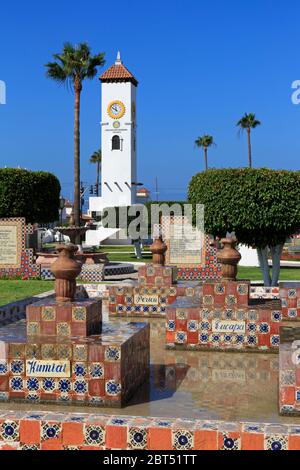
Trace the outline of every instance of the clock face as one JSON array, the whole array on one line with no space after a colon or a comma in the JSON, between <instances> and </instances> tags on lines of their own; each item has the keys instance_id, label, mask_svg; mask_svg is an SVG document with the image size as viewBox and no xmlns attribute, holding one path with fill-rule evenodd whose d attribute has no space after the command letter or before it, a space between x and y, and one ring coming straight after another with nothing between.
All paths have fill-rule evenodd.
<instances>
[{"instance_id":1,"label":"clock face","mask_svg":"<svg viewBox=\"0 0 300 470\"><path fill-rule=\"evenodd\" d=\"M118 119L122 117L125 113L125 106L121 101L117 100L113 101L108 105L108 107L107 111L110 117L114 119Z\"/></svg>"}]
</instances>

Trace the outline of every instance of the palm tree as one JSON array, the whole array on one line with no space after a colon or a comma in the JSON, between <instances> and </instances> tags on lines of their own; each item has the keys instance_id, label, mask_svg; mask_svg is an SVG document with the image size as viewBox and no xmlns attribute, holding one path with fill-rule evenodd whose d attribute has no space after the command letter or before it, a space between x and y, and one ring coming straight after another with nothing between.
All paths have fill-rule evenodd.
<instances>
[{"instance_id":1,"label":"palm tree","mask_svg":"<svg viewBox=\"0 0 300 470\"><path fill-rule=\"evenodd\" d=\"M261 123L260 121L256 119L255 114L251 113L247 114L246 112L243 117L238 121L237 125L240 129L240 131L242 131L247 130L248 140L248 153L249 167L252 168L252 160L251 141L251 129L253 129L260 125Z\"/></svg>"},{"instance_id":2,"label":"palm tree","mask_svg":"<svg viewBox=\"0 0 300 470\"><path fill-rule=\"evenodd\" d=\"M102 155L101 149L99 149L92 154L90 158L90 163L98 164L97 165L97 177L96 181L97 193L97 197L99 194L99 187L100 171L101 167Z\"/></svg>"},{"instance_id":3,"label":"palm tree","mask_svg":"<svg viewBox=\"0 0 300 470\"><path fill-rule=\"evenodd\" d=\"M195 141L195 145L200 148L202 147L204 151L205 169L206 172L208 169L207 151L208 147L213 146L211 145L216 145L214 141L212 136L206 134L202 136L199 136Z\"/></svg>"},{"instance_id":4,"label":"palm tree","mask_svg":"<svg viewBox=\"0 0 300 470\"><path fill-rule=\"evenodd\" d=\"M93 79L97 73L97 66L103 66L105 62L104 57L104 53L99 53L95 55L91 55L91 49L87 43L81 43L77 45L73 45L68 42L64 44L62 52L53 55L55 62L50 62L45 65L47 69L47 77L52 79L61 84L64 83L71 87L74 92L75 97L74 102L74 213L75 225L80 226L80 219L80 101L82 88L82 84L85 79Z\"/></svg>"}]
</instances>

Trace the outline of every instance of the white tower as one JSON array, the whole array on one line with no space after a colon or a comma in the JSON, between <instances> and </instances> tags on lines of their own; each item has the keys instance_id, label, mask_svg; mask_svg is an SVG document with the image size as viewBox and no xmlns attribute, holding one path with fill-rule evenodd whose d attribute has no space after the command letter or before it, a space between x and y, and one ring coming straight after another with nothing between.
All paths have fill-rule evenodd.
<instances>
[{"instance_id":1,"label":"white tower","mask_svg":"<svg viewBox=\"0 0 300 470\"><path fill-rule=\"evenodd\" d=\"M119 206L129 206L135 203L136 199L137 182L136 167L136 90L138 82L135 78L122 63L119 51L115 64L103 73L100 78L102 86L102 96L101 111L102 115L101 124L101 143L102 155L101 178L101 189L102 195L100 204L102 209L106 207Z\"/></svg>"}]
</instances>

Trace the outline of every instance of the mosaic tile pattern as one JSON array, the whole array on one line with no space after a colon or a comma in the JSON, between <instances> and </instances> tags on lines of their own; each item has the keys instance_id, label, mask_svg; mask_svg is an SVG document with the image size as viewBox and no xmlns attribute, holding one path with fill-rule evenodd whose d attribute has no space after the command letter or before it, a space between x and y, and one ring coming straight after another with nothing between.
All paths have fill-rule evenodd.
<instances>
[{"instance_id":1,"label":"mosaic tile pattern","mask_svg":"<svg viewBox=\"0 0 300 470\"><path fill-rule=\"evenodd\" d=\"M53 299L48 299L39 301L27 306L26 312L27 322L27 335L47 335L70 336L87 336L101 333L102 317L102 300L88 300L62 303L58 303Z\"/></svg>"},{"instance_id":2,"label":"mosaic tile pattern","mask_svg":"<svg viewBox=\"0 0 300 470\"><path fill-rule=\"evenodd\" d=\"M156 286L157 287L170 287L176 283L177 279L177 268L173 266L159 266L151 264L147 264L149 265L140 266L138 270L138 285L143 287L147 286L152 287Z\"/></svg>"},{"instance_id":3,"label":"mosaic tile pattern","mask_svg":"<svg viewBox=\"0 0 300 470\"><path fill-rule=\"evenodd\" d=\"M280 298L279 295L279 287L271 287L255 286L251 286L250 289L250 298L261 299L271 299L275 300Z\"/></svg>"},{"instance_id":4,"label":"mosaic tile pattern","mask_svg":"<svg viewBox=\"0 0 300 470\"><path fill-rule=\"evenodd\" d=\"M201 287L199 282L195 281L172 283L177 271L173 268L149 265L140 267L138 281L127 285L108 285L109 297L109 313L111 316L132 317L164 317L167 305L172 304L178 296L187 296L189 297L201 295Z\"/></svg>"},{"instance_id":5,"label":"mosaic tile pattern","mask_svg":"<svg viewBox=\"0 0 300 470\"><path fill-rule=\"evenodd\" d=\"M102 334L85 337L76 336L60 338L54 335L41 335L33 337L26 336L25 329L25 322L20 322L21 326L12 338L10 327L2 327L0 341L1 350L0 369L0 401L19 400L35 403L48 402L82 404L93 404L99 406L107 406L120 407L131 397L136 389L147 379L149 371L149 325L142 323L116 323L103 326ZM27 359L46 360L70 360L71 377L34 377L26 375L26 363ZM82 312L77 310L78 322L82 317ZM46 317L51 317L51 311L46 311Z\"/></svg>"},{"instance_id":6,"label":"mosaic tile pattern","mask_svg":"<svg viewBox=\"0 0 300 470\"><path fill-rule=\"evenodd\" d=\"M197 298L180 297L171 305L167 307L166 320L166 340L167 348L212 350L230 350L247 351L255 350L263 352L273 351L277 353L279 346L279 329L282 317L279 300L252 300L247 307L234 302L235 296L230 297L230 304L226 304L226 293L221 293L225 300L225 305L216 306L214 302L216 295L207 293L203 298L203 302Z\"/></svg>"},{"instance_id":7,"label":"mosaic tile pattern","mask_svg":"<svg viewBox=\"0 0 300 470\"><path fill-rule=\"evenodd\" d=\"M206 281L208 282L203 283L203 308L219 307L234 308L239 308L248 307L249 301L250 281L232 281L228 282L224 281L216 282Z\"/></svg>"},{"instance_id":8,"label":"mosaic tile pattern","mask_svg":"<svg viewBox=\"0 0 300 470\"><path fill-rule=\"evenodd\" d=\"M129 274L134 272L134 264L124 263L119 264L115 263L110 263L109 265L105 266L104 270L104 274L105 276L109 276L125 274Z\"/></svg>"},{"instance_id":9,"label":"mosaic tile pattern","mask_svg":"<svg viewBox=\"0 0 300 470\"><path fill-rule=\"evenodd\" d=\"M221 266L217 259L217 249L209 244L209 237L205 237L205 264L201 266L193 265L192 266L178 267L178 279L181 280L217 280L221 278Z\"/></svg>"},{"instance_id":10,"label":"mosaic tile pattern","mask_svg":"<svg viewBox=\"0 0 300 470\"><path fill-rule=\"evenodd\" d=\"M26 248L26 234L33 233L33 227L30 225L25 225L25 218L2 218L1 221L5 222L9 222L14 221L21 222L21 232L19 236L19 243L21 248L20 263L20 267L0 268L0 278L3 277L7 278L8 277L15 278L16 276L20 276L26 279L26 278L39 277L40 275L40 267L34 263L34 253L33 249Z\"/></svg>"},{"instance_id":11,"label":"mosaic tile pattern","mask_svg":"<svg viewBox=\"0 0 300 470\"><path fill-rule=\"evenodd\" d=\"M279 410L281 414L285 414L300 415L300 327L288 327L284 326L280 330L279 366Z\"/></svg>"},{"instance_id":12,"label":"mosaic tile pattern","mask_svg":"<svg viewBox=\"0 0 300 470\"><path fill-rule=\"evenodd\" d=\"M83 263L81 272L78 278L79 280L86 281L95 282L99 282L103 281L104 277L104 267L105 267L103 263L99 263L97 264L84 264Z\"/></svg>"},{"instance_id":13,"label":"mosaic tile pattern","mask_svg":"<svg viewBox=\"0 0 300 470\"><path fill-rule=\"evenodd\" d=\"M104 277L104 264L83 264L81 272L77 278L79 281L94 282L99 282L103 281ZM50 268L45 266L41 265L41 277L45 280L56 280Z\"/></svg>"},{"instance_id":14,"label":"mosaic tile pattern","mask_svg":"<svg viewBox=\"0 0 300 470\"><path fill-rule=\"evenodd\" d=\"M234 423L219 421L149 418L115 416L82 414L78 415L70 413L59 414L20 412L11 412L0 413L0 450L95 450L114 449L127 450L131 449L160 450L179 450L183 451L198 450L261 450L275 451L282 450L300 450L300 438L299 427L292 424L286 425L239 422Z\"/></svg>"},{"instance_id":15,"label":"mosaic tile pattern","mask_svg":"<svg viewBox=\"0 0 300 470\"><path fill-rule=\"evenodd\" d=\"M279 285L279 291L282 307L282 311L283 319L289 321L300 321L300 282L281 282Z\"/></svg>"}]
</instances>

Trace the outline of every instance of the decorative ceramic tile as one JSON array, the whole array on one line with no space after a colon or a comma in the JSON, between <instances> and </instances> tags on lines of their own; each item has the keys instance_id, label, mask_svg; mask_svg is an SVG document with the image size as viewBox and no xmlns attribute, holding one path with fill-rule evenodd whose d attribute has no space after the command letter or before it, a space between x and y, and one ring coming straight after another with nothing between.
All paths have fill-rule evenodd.
<instances>
[{"instance_id":1,"label":"decorative ceramic tile","mask_svg":"<svg viewBox=\"0 0 300 470\"><path fill-rule=\"evenodd\" d=\"M63 393L66 392L70 392L71 388L71 381L69 379L63 378L65 379L60 379L58 382L58 390Z\"/></svg>"},{"instance_id":2,"label":"decorative ceramic tile","mask_svg":"<svg viewBox=\"0 0 300 470\"><path fill-rule=\"evenodd\" d=\"M72 355L72 347L71 345L63 344L58 344L57 347L57 355L59 359L71 359Z\"/></svg>"},{"instance_id":3,"label":"decorative ceramic tile","mask_svg":"<svg viewBox=\"0 0 300 470\"><path fill-rule=\"evenodd\" d=\"M105 440L105 432L102 426L96 425L84 425L84 434L85 444L90 445L100 445L104 444Z\"/></svg>"},{"instance_id":4,"label":"decorative ceramic tile","mask_svg":"<svg viewBox=\"0 0 300 470\"><path fill-rule=\"evenodd\" d=\"M73 389L76 394L86 394L88 390L88 382L84 380L76 380L73 385Z\"/></svg>"},{"instance_id":5,"label":"decorative ceramic tile","mask_svg":"<svg viewBox=\"0 0 300 470\"><path fill-rule=\"evenodd\" d=\"M194 438L193 434L189 431L185 430L174 430L172 434L172 444L174 449L179 450L188 450L193 449L194 445Z\"/></svg>"},{"instance_id":6,"label":"decorative ceramic tile","mask_svg":"<svg viewBox=\"0 0 300 470\"><path fill-rule=\"evenodd\" d=\"M105 359L110 362L115 362L120 361L121 356L121 352L120 348L116 347L110 347L110 346L105 348Z\"/></svg>"},{"instance_id":7,"label":"decorative ceramic tile","mask_svg":"<svg viewBox=\"0 0 300 470\"><path fill-rule=\"evenodd\" d=\"M86 321L86 308L84 307L73 307L72 312L72 317L73 321Z\"/></svg>"},{"instance_id":8,"label":"decorative ceramic tile","mask_svg":"<svg viewBox=\"0 0 300 470\"><path fill-rule=\"evenodd\" d=\"M0 426L0 435L4 442L5 441L17 441L19 438L19 424L17 421L5 420Z\"/></svg>"},{"instance_id":9,"label":"decorative ceramic tile","mask_svg":"<svg viewBox=\"0 0 300 470\"><path fill-rule=\"evenodd\" d=\"M265 446L265 450L277 450L275 451L282 450L287 450L288 446L288 441L287 436L286 436L274 434L270 435L266 435L264 440Z\"/></svg>"},{"instance_id":10,"label":"decorative ceramic tile","mask_svg":"<svg viewBox=\"0 0 300 470\"><path fill-rule=\"evenodd\" d=\"M40 383L38 379L34 377L29 377L31 378L27 378L26 383L26 387L28 391L38 391L40 388Z\"/></svg>"},{"instance_id":11,"label":"decorative ceramic tile","mask_svg":"<svg viewBox=\"0 0 300 470\"><path fill-rule=\"evenodd\" d=\"M55 321L56 317L56 311L54 307L47 306L42 308L42 312L41 317L43 321Z\"/></svg>"},{"instance_id":12,"label":"decorative ceramic tile","mask_svg":"<svg viewBox=\"0 0 300 470\"><path fill-rule=\"evenodd\" d=\"M16 392L21 391L23 391L24 387L24 382L22 377L16 377L18 376L10 378L10 382L9 382L11 390Z\"/></svg>"},{"instance_id":13,"label":"decorative ceramic tile","mask_svg":"<svg viewBox=\"0 0 300 470\"><path fill-rule=\"evenodd\" d=\"M73 347L73 359L77 361L86 361L87 359L87 345L79 345L75 344Z\"/></svg>"},{"instance_id":14,"label":"decorative ceramic tile","mask_svg":"<svg viewBox=\"0 0 300 470\"><path fill-rule=\"evenodd\" d=\"M70 336L71 334L70 324L66 322L61 322L56 324L56 332L58 336Z\"/></svg>"},{"instance_id":15,"label":"decorative ceramic tile","mask_svg":"<svg viewBox=\"0 0 300 470\"><path fill-rule=\"evenodd\" d=\"M127 440L129 448L136 449L146 449L147 445L147 430L143 428L137 427L130 427L128 430Z\"/></svg>"},{"instance_id":16,"label":"decorative ceramic tile","mask_svg":"<svg viewBox=\"0 0 300 470\"><path fill-rule=\"evenodd\" d=\"M23 373L24 371L24 361L20 360L12 360L10 364L10 369L11 373L15 375L19 375Z\"/></svg>"},{"instance_id":17,"label":"decorative ceramic tile","mask_svg":"<svg viewBox=\"0 0 300 470\"><path fill-rule=\"evenodd\" d=\"M28 322L27 325L27 334L30 336L35 336L40 334L40 324L37 322Z\"/></svg>"},{"instance_id":18,"label":"decorative ceramic tile","mask_svg":"<svg viewBox=\"0 0 300 470\"><path fill-rule=\"evenodd\" d=\"M51 393L52 392L56 389L56 384L55 379L51 378L43 378L42 380L42 384L41 386L43 391L47 393L47 392Z\"/></svg>"},{"instance_id":19,"label":"decorative ceramic tile","mask_svg":"<svg viewBox=\"0 0 300 470\"><path fill-rule=\"evenodd\" d=\"M56 355L56 345L54 344L42 344L41 347L41 355L42 359L55 359Z\"/></svg>"},{"instance_id":20,"label":"decorative ceramic tile","mask_svg":"<svg viewBox=\"0 0 300 470\"><path fill-rule=\"evenodd\" d=\"M87 372L87 368L85 364L86 363L74 363L73 366L73 373L74 373L76 377L83 377L85 376Z\"/></svg>"},{"instance_id":21,"label":"decorative ceramic tile","mask_svg":"<svg viewBox=\"0 0 300 470\"><path fill-rule=\"evenodd\" d=\"M222 434L223 444L220 450L239 450L241 449L241 445L240 438L233 438L229 435L227 435L224 433Z\"/></svg>"},{"instance_id":22,"label":"decorative ceramic tile","mask_svg":"<svg viewBox=\"0 0 300 470\"><path fill-rule=\"evenodd\" d=\"M41 425L41 439L42 441L46 441L50 439L57 438L61 435L62 428L61 424L57 423L42 422Z\"/></svg>"},{"instance_id":23,"label":"decorative ceramic tile","mask_svg":"<svg viewBox=\"0 0 300 470\"><path fill-rule=\"evenodd\" d=\"M214 287L214 290L215 294L219 295L221 294L225 294L225 287L224 285L220 283L216 283Z\"/></svg>"},{"instance_id":24,"label":"decorative ceramic tile","mask_svg":"<svg viewBox=\"0 0 300 470\"><path fill-rule=\"evenodd\" d=\"M0 376L2 375L6 375L8 372L8 365L6 361L0 361Z\"/></svg>"},{"instance_id":25,"label":"decorative ceramic tile","mask_svg":"<svg viewBox=\"0 0 300 470\"><path fill-rule=\"evenodd\" d=\"M104 376L104 365L101 363L92 363L91 365L90 363L89 370L90 376L94 378L103 378Z\"/></svg>"},{"instance_id":26,"label":"decorative ceramic tile","mask_svg":"<svg viewBox=\"0 0 300 470\"><path fill-rule=\"evenodd\" d=\"M105 390L107 395L110 396L117 396L121 394L121 384L117 382L114 380L110 380L105 383Z\"/></svg>"}]
</instances>

